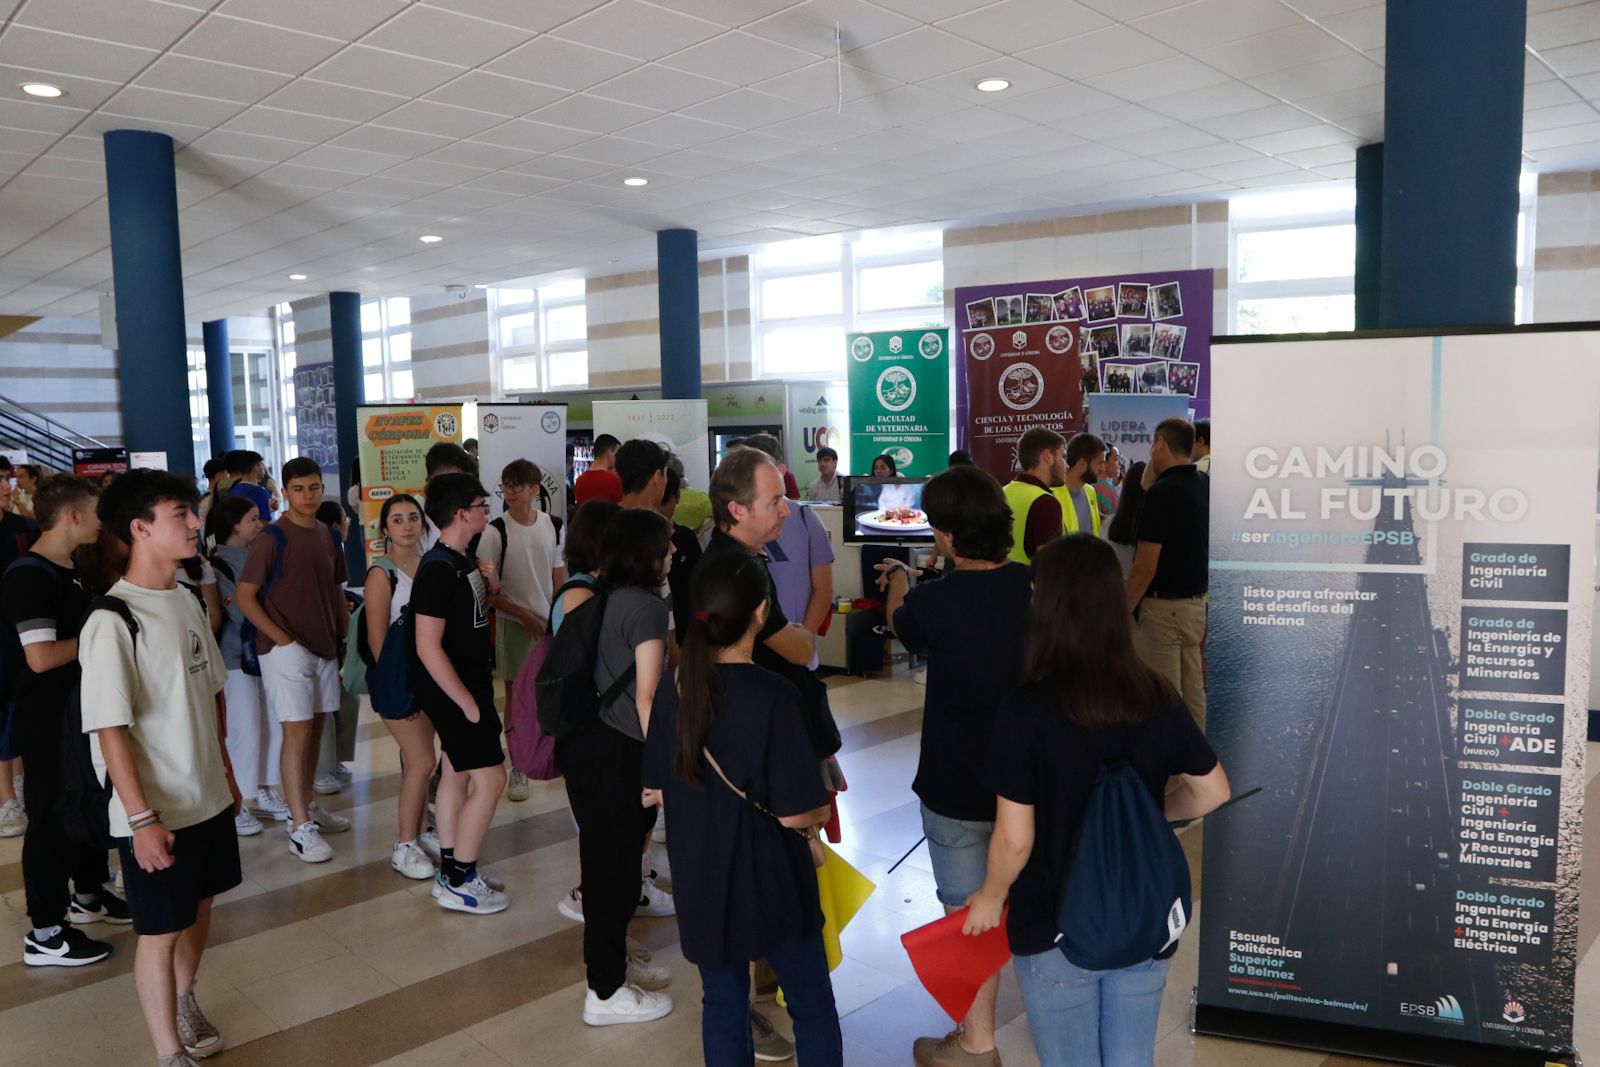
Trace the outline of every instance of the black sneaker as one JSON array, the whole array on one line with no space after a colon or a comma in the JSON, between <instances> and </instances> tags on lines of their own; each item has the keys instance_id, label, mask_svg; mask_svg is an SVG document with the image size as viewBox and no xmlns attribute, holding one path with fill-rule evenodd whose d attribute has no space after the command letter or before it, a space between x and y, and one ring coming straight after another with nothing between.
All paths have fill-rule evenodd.
<instances>
[{"instance_id":1,"label":"black sneaker","mask_svg":"<svg viewBox=\"0 0 1600 1067\"><path fill-rule=\"evenodd\" d=\"M68 921L74 925L86 925L98 922L119 925L129 925L132 921L126 901L112 893L102 890L97 895L95 901L87 905L81 903L73 896L69 906Z\"/></svg>"},{"instance_id":2,"label":"black sneaker","mask_svg":"<svg viewBox=\"0 0 1600 1067\"><path fill-rule=\"evenodd\" d=\"M55 936L48 939L37 939L31 931L24 936L24 963L29 966L49 966L78 967L96 963L109 957L113 951L113 945L94 940L70 925L59 928Z\"/></svg>"}]
</instances>

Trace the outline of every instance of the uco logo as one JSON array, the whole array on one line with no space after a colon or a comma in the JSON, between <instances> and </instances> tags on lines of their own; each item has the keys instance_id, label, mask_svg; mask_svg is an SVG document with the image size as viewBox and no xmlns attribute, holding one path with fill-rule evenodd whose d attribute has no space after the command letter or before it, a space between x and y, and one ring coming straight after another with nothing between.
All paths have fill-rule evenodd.
<instances>
[{"instance_id":1,"label":"uco logo","mask_svg":"<svg viewBox=\"0 0 1600 1067\"><path fill-rule=\"evenodd\" d=\"M189 646L189 653L191 662L198 662L201 657L203 649L202 642L199 634L192 630L187 631Z\"/></svg>"},{"instance_id":2,"label":"uco logo","mask_svg":"<svg viewBox=\"0 0 1600 1067\"><path fill-rule=\"evenodd\" d=\"M869 337L859 336L851 344L851 355L857 362L865 362L871 359L875 351L873 342Z\"/></svg>"},{"instance_id":3,"label":"uco logo","mask_svg":"<svg viewBox=\"0 0 1600 1067\"><path fill-rule=\"evenodd\" d=\"M1025 348L1027 343L1027 335L1024 331L1018 330L1013 333L1011 341L1013 349L1021 350Z\"/></svg>"},{"instance_id":4,"label":"uco logo","mask_svg":"<svg viewBox=\"0 0 1600 1067\"><path fill-rule=\"evenodd\" d=\"M1053 354L1060 355L1068 353L1072 347L1072 331L1066 326L1055 326L1048 331L1046 338L1046 347Z\"/></svg>"},{"instance_id":5,"label":"uco logo","mask_svg":"<svg viewBox=\"0 0 1600 1067\"><path fill-rule=\"evenodd\" d=\"M943 338L937 333L930 332L923 334L919 342L919 352L924 358L933 359L938 357L943 351Z\"/></svg>"},{"instance_id":6,"label":"uco logo","mask_svg":"<svg viewBox=\"0 0 1600 1067\"><path fill-rule=\"evenodd\" d=\"M485 433L489 434L493 434L497 432L500 426L500 420L497 414L489 413L482 418L482 428Z\"/></svg>"},{"instance_id":7,"label":"uco logo","mask_svg":"<svg viewBox=\"0 0 1600 1067\"><path fill-rule=\"evenodd\" d=\"M969 351L973 359L980 361L986 361L993 355L995 347L992 335L985 333L980 333L973 336L969 342Z\"/></svg>"},{"instance_id":8,"label":"uco logo","mask_svg":"<svg viewBox=\"0 0 1600 1067\"><path fill-rule=\"evenodd\" d=\"M435 419L435 431L441 437L448 438L456 436L458 426L458 420L454 413L448 412L440 412Z\"/></svg>"},{"instance_id":9,"label":"uco logo","mask_svg":"<svg viewBox=\"0 0 1600 1067\"><path fill-rule=\"evenodd\" d=\"M914 455L909 449L903 446L895 446L886 450L885 454L894 460L897 469L901 471L907 470L914 460Z\"/></svg>"},{"instance_id":10,"label":"uco logo","mask_svg":"<svg viewBox=\"0 0 1600 1067\"><path fill-rule=\"evenodd\" d=\"M1505 1021L1514 1025L1518 1025L1525 1021L1526 1017L1525 1006L1518 1000L1508 1000L1504 1005L1502 1017Z\"/></svg>"},{"instance_id":11,"label":"uco logo","mask_svg":"<svg viewBox=\"0 0 1600 1067\"><path fill-rule=\"evenodd\" d=\"M540 424L544 432L551 434L557 433L561 427L561 417L556 411L547 411L542 415Z\"/></svg>"},{"instance_id":12,"label":"uco logo","mask_svg":"<svg viewBox=\"0 0 1600 1067\"><path fill-rule=\"evenodd\" d=\"M876 391L880 402L887 411L896 412L906 409L914 401L916 393L916 382L914 376L903 367L894 366L884 369L877 380Z\"/></svg>"},{"instance_id":13,"label":"uco logo","mask_svg":"<svg viewBox=\"0 0 1600 1067\"><path fill-rule=\"evenodd\" d=\"M1028 410L1038 404L1044 393L1044 379L1038 369L1030 363L1019 362L1006 369L999 379L998 388L1000 398L1005 405L1014 410Z\"/></svg>"},{"instance_id":14,"label":"uco logo","mask_svg":"<svg viewBox=\"0 0 1600 1067\"><path fill-rule=\"evenodd\" d=\"M903 339L900 335L895 335L890 338L889 345L890 354L899 355L903 350Z\"/></svg>"}]
</instances>

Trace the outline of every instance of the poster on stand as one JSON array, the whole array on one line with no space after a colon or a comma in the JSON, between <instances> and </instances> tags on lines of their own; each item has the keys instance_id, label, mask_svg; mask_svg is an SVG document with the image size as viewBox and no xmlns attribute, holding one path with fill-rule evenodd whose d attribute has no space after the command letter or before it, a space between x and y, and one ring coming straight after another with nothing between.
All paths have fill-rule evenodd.
<instances>
[{"instance_id":1,"label":"poster on stand","mask_svg":"<svg viewBox=\"0 0 1600 1067\"><path fill-rule=\"evenodd\" d=\"M1587 485L1600 461L1594 402L1600 391L1600 332L1532 330L1496 333L1264 340L1215 347L1207 732L1236 789L1259 786L1264 794L1206 819L1196 1030L1350 1052L1378 1047L1407 1062L1539 1064L1572 1052L1594 571L1595 521ZM1504 375L1506 352L1532 348L1548 353L1550 377ZM1485 435L1485 426L1537 425L1537 434Z\"/></svg>"},{"instance_id":2,"label":"poster on stand","mask_svg":"<svg viewBox=\"0 0 1600 1067\"><path fill-rule=\"evenodd\" d=\"M441 442L462 443L461 404L426 405L399 404L357 406L358 454L362 476L360 518L364 548L369 562L383 551L378 522L384 500L401 493L415 495L421 493L426 483L425 455L432 446Z\"/></svg>"},{"instance_id":3,"label":"poster on stand","mask_svg":"<svg viewBox=\"0 0 1600 1067\"><path fill-rule=\"evenodd\" d=\"M1188 417L1189 399L1183 396L1151 395L1091 394L1087 399L1087 431L1100 438L1107 446L1117 448L1125 465L1148 461L1155 428L1164 419L1174 416Z\"/></svg>"},{"instance_id":4,"label":"poster on stand","mask_svg":"<svg viewBox=\"0 0 1600 1067\"><path fill-rule=\"evenodd\" d=\"M847 431L847 387L843 382L793 382L787 386L787 423L785 429L785 454L789 467L802 491L820 476L816 460L817 449L831 446L838 454L838 472L850 471L850 436Z\"/></svg>"},{"instance_id":5,"label":"poster on stand","mask_svg":"<svg viewBox=\"0 0 1600 1067\"><path fill-rule=\"evenodd\" d=\"M1078 354L1085 393L1181 394L1188 397L1196 418L1209 418L1211 387L1209 369L1215 278L1214 270L1203 269L1019 282L957 288L954 294L958 344L969 350L973 333L987 330L996 349L1004 347L1010 335L999 331L1059 324L1072 325L1078 330ZM985 402L967 375L958 373L956 384L956 427L960 446L976 452L981 424L975 421L974 406ZM974 364L969 357L965 365L970 372Z\"/></svg>"},{"instance_id":6,"label":"poster on stand","mask_svg":"<svg viewBox=\"0 0 1600 1067\"><path fill-rule=\"evenodd\" d=\"M496 518L504 512L501 474L507 465L519 459L529 460L539 468L543 492L536 506L562 522L566 521L565 458L567 406L563 404L480 403L477 408L480 473L484 486L490 490L490 519Z\"/></svg>"},{"instance_id":7,"label":"poster on stand","mask_svg":"<svg viewBox=\"0 0 1600 1067\"><path fill-rule=\"evenodd\" d=\"M324 474L324 483L333 488L344 483L339 468L333 363L326 362L296 368L293 377L297 454L315 460Z\"/></svg>"},{"instance_id":8,"label":"poster on stand","mask_svg":"<svg viewBox=\"0 0 1600 1067\"><path fill-rule=\"evenodd\" d=\"M597 401L593 404L594 435L609 434L624 442L637 437L652 440L682 459L689 485L700 487L709 485L710 465L707 400L681 400Z\"/></svg>"},{"instance_id":9,"label":"poster on stand","mask_svg":"<svg viewBox=\"0 0 1600 1067\"><path fill-rule=\"evenodd\" d=\"M935 474L947 467L950 448L949 421L949 330L935 329L855 333L846 335L849 398L850 456L858 470L841 466L841 473L868 474L874 457L885 454L894 459L898 475L916 477Z\"/></svg>"},{"instance_id":10,"label":"poster on stand","mask_svg":"<svg viewBox=\"0 0 1600 1067\"><path fill-rule=\"evenodd\" d=\"M116 447L105 447L101 448L74 448L72 452L74 472L76 477L98 479L107 474L121 474L130 469L130 457L128 449Z\"/></svg>"},{"instance_id":11,"label":"poster on stand","mask_svg":"<svg viewBox=\"0 0 1600 1067\"><path fill-rule=\"evenodd\" d=\"M1049 428L1069 438L1085 428L1084 377L1078 352L1078 326L1073 323L1054 323L971 331L963 335L965 371L963 377L969 388L969 425L965 440L974 462L1004 484L1012 479L1017 469L1016 446L1023 433L1032 428Z\"/></svg>"}]
</instances>

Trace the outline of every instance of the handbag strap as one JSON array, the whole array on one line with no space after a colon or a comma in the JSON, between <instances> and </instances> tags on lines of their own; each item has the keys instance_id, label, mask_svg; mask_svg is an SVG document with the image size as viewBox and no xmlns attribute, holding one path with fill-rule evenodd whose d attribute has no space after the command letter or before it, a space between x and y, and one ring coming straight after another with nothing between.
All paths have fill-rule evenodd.
<instances>
[{"instance_id":1,"label":"handbag strap","mask_svg":"<svg viewBox=\"0 0 1600 1067\"><path fill-rule=\"evenodd\" d=\"M776 818L768 808L748 796L746 792L734 785L722 769L707 747L702 746L702 754L711 768L728 787L733 792L742 800L769 817Z\"/></svg>"}]
</instances>

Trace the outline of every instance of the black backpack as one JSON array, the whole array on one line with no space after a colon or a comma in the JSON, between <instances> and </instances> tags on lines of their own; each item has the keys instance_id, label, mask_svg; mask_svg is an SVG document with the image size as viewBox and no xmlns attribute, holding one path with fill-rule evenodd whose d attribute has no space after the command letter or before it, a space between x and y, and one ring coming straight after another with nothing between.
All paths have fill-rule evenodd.
<instances>
[{"instance_id":1,"label":"black backpack","mask_svg":"<svg viewBox=\"0 0 1600 1067\"><path fill-rule=\"evenodd\" d=\"M537 715L540 729L558 741L569 738L598 718L599 712L617 698L634 679L637 664L631 663L602 694L595 684L601 628L610 590L603 586L594 586L595 596L566 614L535 680ZM568 590L591 587L585 582L575 579L564 584L553 597L552 604L557 604Z\"/></svg>"},{"instance_id":2,"label":"black backpack","mask_svg":"<svg viewBox=\"0 0 1600 1067\"><path fill-rule=\"evenodd\" d=\"M55 805L57 814L69 839L78 844L97 849L109 849L116 844L109 827L109 807L113 794L109 773L103 783L93 762L90 742L83 729L80 686L73 686L62 711L60 755L60 790ZM101 596L90 603L89 614L97 610L110 610L119 616L127 626L136 650L139 626L126 602L117 597Z\"/></svg>"}]
</instances>

